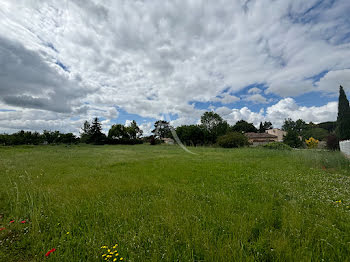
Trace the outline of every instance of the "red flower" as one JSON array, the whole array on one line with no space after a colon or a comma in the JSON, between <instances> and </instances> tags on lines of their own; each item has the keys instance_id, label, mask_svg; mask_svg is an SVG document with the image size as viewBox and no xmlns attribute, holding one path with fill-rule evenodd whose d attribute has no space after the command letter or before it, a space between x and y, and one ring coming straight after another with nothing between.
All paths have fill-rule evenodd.
<instances>
[{"instance_id":1,"label":"red flower","mask_svg":"<svg viewBox=\"0 0 350 262\"><path fill-rule=\"evenodd\" d=\"M20 222L23 224L27 222L24 220Z\"/></svg>"},{"instance_id":2,"label":"red flower","mask_svg":"<svg viewBox=\"0 0 350 262\"><path fill-rule=\"evenodd\" d=\"M14 223L16 221L12 220L8 223Z\"/></svg>"},{"instance_id":3,"label":"red flower","mask_svg":"<svg viewBox=\"0 0 350 262\"><path fill-rule=\"evenodd\" d=\"M7 228L3 227L1 229L0 227L0 231L5 230Z\"/></svg>"},{"instance_id":4,"label":"red flower","mask_svg":"<svg viewBox=\"0 0 350 262\"><path fill-rule=\"evenodd\" d=\"M57 250L54 248L52 249L45 254L46 258L47 257L53 252Z\"/></svg>"}]
</instances>

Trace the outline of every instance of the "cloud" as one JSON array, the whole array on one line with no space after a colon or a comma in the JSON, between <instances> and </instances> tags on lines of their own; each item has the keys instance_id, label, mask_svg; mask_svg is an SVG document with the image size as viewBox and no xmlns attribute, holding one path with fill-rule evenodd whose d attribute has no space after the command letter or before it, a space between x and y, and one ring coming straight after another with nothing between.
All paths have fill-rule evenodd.
<instances>
[{"instance_id":1,"label":"cloud","mask_svg":"<svg viewBox=\"0 0 350 262\"><path fill-rule=\"evenodd\" d=\"M261 93L262 90L258 88L255 87L248 90L249 95L250 94L256 94Z\"/></svg>"},{"instance_id":2,"label":"cloud","mask_svg":"<svg viewBox=\"0 0 350 262\"><path fill-rule=\"evenodd\" d=\"M244 97L244 100L262 104L268 103L268 101L265 97L260 94L252 94L254 95L249 95Z\"/></svg>"},{"instance_id":3,"label":"cloud","mask_svg":"<svg viewBox=\"0 0 350 262\"><path fill-rule=\"evenodd\" d=\"M222 115L224 119L228 121L232 125L238 121L242 119L252 123L256 126L258 126L260 122L267 121L271 121L275 127L281 127L285 119L290 118L294 120L302 119L307 122L312 122L316 123L328 121L332 121L336 120L338 108L338 102L330 102L323 106L318 107L314 106L308 107L303 106L299 106L293 98L286 98L281 100L277 103L273 105L266 108L266 110L261 109L259 112L252 112L249 108L245 107L238 109L232 109L225 107L216 108L216 112Z\"/></svg>"},{"instance_id":4,"label":"cloud","mask_svg":"<svg viewBox=\"0 0 350 262\"><path fill-rule=\"evenodd\" d=\"M350 91L350 69L342 69L344 70L340 70L330 71L317 82L316 81L316 85L319 89L320 90L328 92L338 92L338 89L341 84L344 87L346 91Z\"/></svg>"},{"instance_id":5,"label":"cloud","mask_svg":"<svg viewBox=\"0 0 350 262\"><path fill-rule=\"evenodd\" d=\"M44 112L55 115L58 121L67 121L64 130L72 123L71 130L76 130L75 123L68 119L84 119L97 116L106 118L106 124L119 116L116 107L130 113L146 117L159 118L164 114L178 115L177 123L197 121L201 112L194 107L193 102L219 102L224 105L248 100L263 103L268 101L268 93L283 97L296 96L312 91L337 93L340 81L347 89L350 84L347 77L350 66L350 43L348 14L350 9L350 1L287 0L283 1L263 0L239 1L219 0L204 4L199 1L110 1L89 0L61 1L49 0L44 2L32 1L13 1L7 0L0 3L0 100L4 109L12 107L22 115L22 123L26 123L27 128L36 128L33 122L27 121L28 113L35 114L37 121L44 121ZM248 90L249 96L239 96L241 90L254 84L264 84L264 97L257 88ZM236 116L256 117L247 106L235 111ZM0 125L4 131L16 124L3 121ZM312 77L329 70L325 76L315 83ZM18 122L18 129L26 126ZM317 119L324 117L313 115Z\"/></svg>"}]
</instances>

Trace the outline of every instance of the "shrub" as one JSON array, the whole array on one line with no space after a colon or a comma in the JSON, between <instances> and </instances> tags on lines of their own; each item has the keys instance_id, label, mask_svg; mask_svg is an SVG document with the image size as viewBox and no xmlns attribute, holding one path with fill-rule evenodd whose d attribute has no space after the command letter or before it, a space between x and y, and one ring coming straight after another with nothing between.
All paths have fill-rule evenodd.
<instances>
[{"instance_id":1,"label":"shrub","mask_svg":"<svg viewBox=\"0 0 350 262\"><path fill-rule=\"evenodd\" d=\"M276 150L291 150L292 148L286 144L281 142L273 142L269 143L265 145L263 145L264 148Z\"/></svg>"},{"instance_id":2,"label":"shrub","mask_svg":"<svg viewBox=\"0 0 350 262\"><path fill-rule=\"evenodd\" d=\"M312 138L314 137L309 137L311 138L305 140L306 144L309 149L317 148L318 146L319 140Z\"/></svg>"},{"instance_id":3,"label":"shrub","mask_svg":"<svg viewBox=\"0 0 350 262\"><path fill-rule=\"evenodd\" d=\"M331 135L327 136L327 149L332 150L339 150L339 141L336 135L334 134L329 134Z\"/></svg>"},{"instance_id":4,"label":"shrub","mask_svg":"<svg viewBox=\"0 0 350 262\"><path fill-rule=\"evenodd\" d=\"M296 131L292 130L291 130L289 131L288 131L286 136L284 136L283 141L283 142L289 146L294 148L298 148L302 146L303 143L299 137L298 133Z\"/></svg>"},{"instance_id":5,"label":"shrub","mask_svg":"<svg viewBox=\"0 0 350 262\"><path fill-rule=\"evenodd\" d=\"M222 136L221 136L217 139L217 143L220 147L227 148L244 147L242 146L248 145L248 138L244 135L238 132L231 132L227 134Z\"/></svg>"}]
</instances>

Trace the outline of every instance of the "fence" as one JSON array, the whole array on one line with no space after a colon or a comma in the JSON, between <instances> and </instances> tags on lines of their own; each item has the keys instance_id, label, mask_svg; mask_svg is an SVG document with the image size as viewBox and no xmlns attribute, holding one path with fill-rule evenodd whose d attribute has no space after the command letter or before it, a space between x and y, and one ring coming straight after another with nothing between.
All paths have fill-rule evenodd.
<instances>
[{"instance_id":1,"label":"fence","mask_svg":"<svg viewBox=\"0 0 350 262\"><path fill-rule=\"evenodd\" d=\"M346 140L344 141L340 141L339 143L340 147L340 151L347 155L348 156L350 156L350 140Z\"/></svg>"}]
</instances>

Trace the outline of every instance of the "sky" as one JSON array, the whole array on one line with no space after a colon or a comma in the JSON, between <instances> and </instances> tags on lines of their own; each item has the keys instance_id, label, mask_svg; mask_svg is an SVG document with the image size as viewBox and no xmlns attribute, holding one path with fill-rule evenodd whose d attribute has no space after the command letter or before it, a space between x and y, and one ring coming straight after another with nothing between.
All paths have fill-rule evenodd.
<instances>
[{"instance_id":1,"label":"sky","mask_svg":"<svg viewBox=\"0 0 350 262\"><path fill-rule=\"evenodd\" d=\"M285 118L300 119L317 123L336 120L339 85L350 95L350 0L220 0L212 1L182 0L70 0L1 0L0 5L0 133L12 133L22 129L35 131L56 130L78 134L83 122L96 117L100 117L105 132L115 123L129 124L131 120L136 120L147 136L156 120L163 119L170 121L174 126L199 123L200 117L205 111L215 111L231 124L243 119L258 126L261 121L271 121L275 127L281 127Z\"/></svg>"}]
</instances>

